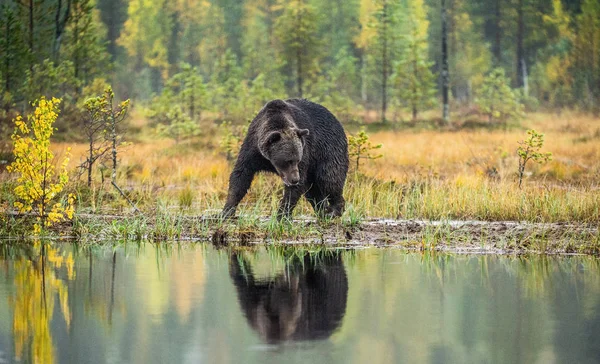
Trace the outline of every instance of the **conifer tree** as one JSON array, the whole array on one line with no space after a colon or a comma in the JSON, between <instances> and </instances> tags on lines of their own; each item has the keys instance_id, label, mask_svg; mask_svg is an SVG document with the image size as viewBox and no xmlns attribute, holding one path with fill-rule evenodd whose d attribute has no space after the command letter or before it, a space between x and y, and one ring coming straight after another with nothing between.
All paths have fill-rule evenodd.
<instances>
[{"instance_id":1,"label":"conifer tree","mask_svg":"<svg viewBox=\"0 0 600 364\"><path fill-rule=\"evenodd\" d=\"M404 41L404 50L395 66L395 73L394 77L396 85L397 94L403 103L410 108L413 122L418 118L418 111L434 106L436 90L434 76L430 69L434 63L428 60L428 50L427 37L429 21L426 18L426 10L423 0L409 0L405 20L407 28L406 35Z\"/></svg>"},{"instance_id":2,"label":"conifer tree","mask_svg":"<svg viewBox=\"0 0 600 364\"><path fill-rule=\"evenodd\" d=\"M275 25L275 31L281 51L281 55L285 61L290 72L293 76L292 82L295 96L303 97L305 83L315 77L322 51L317 32L317 15L314 7L305 0L283 0L278 3L284 12L277 18Z\"/></svg>"}]
</instances>

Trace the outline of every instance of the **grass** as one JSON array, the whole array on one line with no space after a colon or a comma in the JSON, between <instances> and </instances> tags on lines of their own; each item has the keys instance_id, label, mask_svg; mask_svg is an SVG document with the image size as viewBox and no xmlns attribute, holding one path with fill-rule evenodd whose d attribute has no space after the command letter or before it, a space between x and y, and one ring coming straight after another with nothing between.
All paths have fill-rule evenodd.
<instances>
[{"instance_id":1,"label":"grass","mask_svg":"<svg viewBox=\"0 0 600 364\"><path fill-rule=\"evenodd\" d=\"M347 203L346 211L338 228L341 235L371 218L451 220L505 220L547 223L551 222L597 224L600 220L600 119L574 113L552 114L530 114L520 128L460 129L431 130L424 128L396 127L385 129L373 124L367 124L373 144L383 143L382 158L362 163L360 173L350 171L344 193ZM282 191L282 184L276 176L260 175L256 177L251 189L239 208L240 217L236 224L201 218L218 214L226 197L230 165L217 151L218 139L206 137L176 145L171 141L140 133L135 143L121 152L118 183L144 214L133 215L131 206L113 190L108 181L101 185L100 169L96 169L92 188L85 187L84 178L71 184L70 188L78 197L78 218L74 222L71 234L80 237L98 235L112 239L138 240L145 239L168 240L207 235L218 229L229 236L243 236L276 241L280 239L296 240L308 236L322 238L324 229L331 229L331 223L299 223L279 222L270 217L276 210ZM518 160L516 153L517 141L524 139L527 127L546 134L544 149L553 153L554 160L544 165L529 165L522 190L518 188L515 176ZM3 171L0 175L0 206L11 206L14 178ZM23 231L23 221L10 216L0 221L0 236L14 236ZM58 143L54 146L59 154L72 145L73 165L85 153L86 145ZM295 217L315 217L307 202L302 200L295 212ZM451 238L433 230L426 240L435 242ZM110 219L86 218L86 214L111 215ZM461 120L455 120L455 125L460 126Z\"/></svg>"}]
</instances>

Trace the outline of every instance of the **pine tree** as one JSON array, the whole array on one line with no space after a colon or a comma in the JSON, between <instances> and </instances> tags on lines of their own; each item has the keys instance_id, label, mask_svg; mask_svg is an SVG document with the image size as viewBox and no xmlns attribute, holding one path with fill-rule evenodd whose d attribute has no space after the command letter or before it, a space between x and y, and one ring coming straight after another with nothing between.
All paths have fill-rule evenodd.
<instances>
[{"instance_id":1,"label":"pine tree","mask_svg":"<svg viewBox=\"0 0 600 364\"><path fill-rule=\"evenodd\" d=\"M26 49L22 37L22 25L18 18L14 7L9 4L3 4L0 10L0 22L1 26L0 33L0 73L2 76L2 91L9 94L16 92L21 83L20 78L24 71L22 61L26 54ZM10 105L7 103L5 106L7 109Z\"/></svg>"},{"instance_id":2,"label":"pine tree","mask_svg":"<svg viewBox=\"0 0 600 364\"><path fill-rule=\"evenodd\" d=\"M447 124L449 121L449 85L450 81L448 59L448 48L447 44L448 40L448 32L446 0L441 0L441 4L442 42L442 66L441 79L442 87L443 109L442 117Z\"/></svg>"},{"instance_id":3,"label":"pine tree","mask_svg":"<svg viewBox=\"0 0 600 364\"><path fill-rule=\"evenodd\" d=\"M74 77L81 80L81 85L85 86L96 77L106 74L109 68L109 56L105 44L105 30L99 20L99 15L95 7L94 0L73 0L71 7L71 15L69 23L66 30L66 37L64 43L62 58L72 61L74 72Z\"/></svg>"},{"instance_id":4,"label":"pine tree","mask_svg":"<svg viewBox=\"0 0 600 364\"><path fill-rule=\"evenodd\" d=\"M128 0L97 0L97 7L100 12L100 17L106 28L107 32L107 49L112 61L115 62L120 52L117 42L120 36L124 23L127 19L127 4Z\"/></svg>"},{"instance_id":5,"label":"pine tree","mask_svg":"<svg viewBox=\"0 0 600 364\"><path fill-rule=\"evenodd\" d=\"M581 7L581 13L576 18L577 29L573 48L575 87L575 99L579 100L583 107L589 110L600 109L600 106L597 100L600 96L600 3L596 0L584 0Z\"/></svg>"},{"instance_id":6,"label":"pine tree","mask_svg":"<svg viewBox=\"0 0 600 364\"><path fill-rule=\"evenodd\" d=\"M549 105L560 108L572 103L573 99L573 58L571 51L575 36L571 25L571 18L564 8L561 0L552 0L553 10L551 14L544 15L543 19L544 25L548 30L548 45L538 53L538 62L532 67L531 78L532 90L537 98L544 101Z\"/></svg>"},{"instance_id":7,"label":"pine tree","mask_svg":"<svg viewBox=\"0 0 600 364\"><path fill-rule=\"evenodd\" d=\"M260 74L269 74L270 79L273 81L274 88L281 90L283 86L283 81L279 69L283 66L280 63L275 50L274 21L276 6L275 0L254 0L246 2L243 21L242 48L244 75L247 79L252 79L256 77Z\"/></svg>"},{"instance_id":8,"label":"pine tree","mask_svg":"<svg viewBox=\"0 0 600 364\"><path fill-rule=\"evenodd\" d=\"M408 4L405 23L406 22L408 28L404 43L404 50L395 66L395 72L394 76L397 93L404 104L410 108L413 122L417 119L419 110L431 107L435 104L435 97L436 91L435 78L431 70L433 63L429 61L427 53L428 49L427 39L428 27L429 23L426 18L426 9L422 0L410 0Z\"/></svg>"},{"instance_id":9,"label":"pine tree","mask_svg":"<svg viewBox=\"0 0 600 364\"><path fill-rule=\"evenodd\" d=\"M315 76L318 70L319 61L322 54L321 45L317 35L318 20L316 12L313 6L309 4L307 0L281 0L278 4L283 10L282 14L278 17L275 23L275 32L281 51L280 55L286 62L288 69L293 76L294 94L299 97L303 97L305 83L311 81Z\"/></svg>"},{"instance_id":10,"label":"pine tree","mask_svg":"<svg viewBox=\"0 0 600 364\"><path fill-rule=\"evenodd\" d=\"M398 2L389 0L376 0L376 7L371 26L375 29L375 34L373 38L373 43L369 52L373 60L380 84L381 96L381 118L382 122L386 122L386 114L388 106L389 90L389 78L393 72L393 62L397 57L400 50L399 46L400 36L399 38L400 12L401 8Z\"/></svg>"}]
</instances>

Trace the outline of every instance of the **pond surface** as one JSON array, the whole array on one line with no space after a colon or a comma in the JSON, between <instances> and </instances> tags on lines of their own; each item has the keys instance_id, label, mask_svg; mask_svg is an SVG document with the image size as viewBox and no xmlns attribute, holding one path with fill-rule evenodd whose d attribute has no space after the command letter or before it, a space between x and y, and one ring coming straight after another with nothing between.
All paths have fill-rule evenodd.
<instances>
[{"instance_id":1,"label":"pond surface","mask_svg":"<svg viewBox=\"0 0 600 364\"><path fill-rule=\"evenodd\" d=\"M24 362L55 363L437 363L591 363L600 362L600 261L590 257L523 257L408 254L399 250L322 251L318 253L276 248L232 252L205 245L152 245L82 248L66 245L37 245L30 247L0 248L0 363Z\"/></svg>"}]
</instances>

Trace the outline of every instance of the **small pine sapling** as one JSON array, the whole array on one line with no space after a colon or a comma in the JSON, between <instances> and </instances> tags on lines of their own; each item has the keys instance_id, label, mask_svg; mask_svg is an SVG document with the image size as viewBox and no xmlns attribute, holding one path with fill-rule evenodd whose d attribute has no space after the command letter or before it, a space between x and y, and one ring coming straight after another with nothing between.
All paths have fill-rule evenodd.
<instances>
[{"instance_id":1,"label":"small pine sapling","mask_svg":"<svg viewBox=\"0 0 600 364\"><path fill-rule=\"evenodd\" d=\"M552 159L552 153L548 152L540 152L540 150L543 146L544 142L544 134L537 133L534 129L527 130L528 138L518 142L519 146L517 149L517 153L519 157L518 177L519 183L519 188L521 188L523 176L524 176L525 167L528 161L532 160L537 163L542 164Z\"/></svg>"},{"instance_id":2,"label":"small pine sapling","mask_svg":"<svg viewBox=\"0 0 600 364\"><path fill-rule=\"evenodd\" d=\"M87 101L97 118L101 119L106 127L105 134L110 146L112 166L111 183L117 190L132 206L138 212L140 211L131 200L125 195L116 182L117 170L117 163L118 147L123 144L121 132L119 127L125 120L130 103L129 99L115 105L114 98L114 92L109 85L105 90L103 95Z\"/></svg>"},{"instance_id":3,"label":"small pine sapling","mask_svg":"<svg viewBox=\"0 0 600 364\"><path fill-rule=\"evenodd\" d=\"M247 132L249 124L241 125L232 125L231 122L224 122L219 126L223 131L223 135L220 141L220 146L228 162L232 162L236 160L238 154L241 147L242 142Z\"/></svg>"},{"instance_id":4,"label":"small pine sapling","mask_svg":"<svg viewBox=\"0 0 600 364\"><path fill-rule=\"evenodd\" d=\"M15 129L11 138L14 144L13 152L15 159L8 167L8 172L18 173L17 185L14 190L17 200L14 204L19 213L31 213L37 217L33 227L35 236L39 234L43 229L66 219L72 219L74 211L74 197L71 193L66 196L62 193L69 180L67 169L70 157L70 147L58 170L54 163L55 156L50 148L50 139L54 131L53 125L58 117L58 106L61 100L54 98L46 100L43 96L37 104L33 113L24 121L20 115L15 120Z\"/></svg>"},{"instance_id":5,"label":"small pine sapling","mask_svg":"<svg viewBox=\"0 0 600 364\"><path fill-rule=\"evenodd\" d=\"M358 172L361 159L375 159L380 158L384 155L380 154L373 154L374 151L382 148L383 144L372 145L367 134L363 128L355 135L350 135L348 139L349 143L349 155L355 162L355 171Z\"/></svg>"},{"instance_id":6,"label":"small pine sapling","mask_svg":"<svg viewBox=\"0 0 600 364\"><path fill-rule=\"evenodd\" d=\"M502 68L497 68L492 70L488 76L484 80L476 100L476 103L483 113L488 116L488 121L491 123L496 121L504 123L510 120L518 121L524 117L524 106L520 100L521 96L519 90L513 90L510 86L510 82Z\"/></svg>"},{"instance_id":7,"label":"small pine sapling","mask_svg":"<svg viewBox=\"0 0 600 364\"><path fill-rule=\"evenodd\" d=\"M201 135L201 130L197 122L192 120L179 106L174 106L167 112L166 117L169 121L169 125L159 124L156 130L159 135L171 138L178 144L181 140Z\"/></svg>"},{"instance_id":8,"label":"small pine sapling","mask_svg":"<svg viewBox=\"0 0 600 364\"><path fill-rule=\"evenodd\" d=\"M94 163L104 157L110 149L110 144L107 135L107 124L101 111L102 109L102 103L100 102L100 98L90 98L85 101L84 107L87 113L87 114L83 121L84 133L87 139L88 145L88 151L85 161L80 165L80 169L87 172L87 184L90 188L92 184L92 174Z\"/></svg>"}]
</instances>

